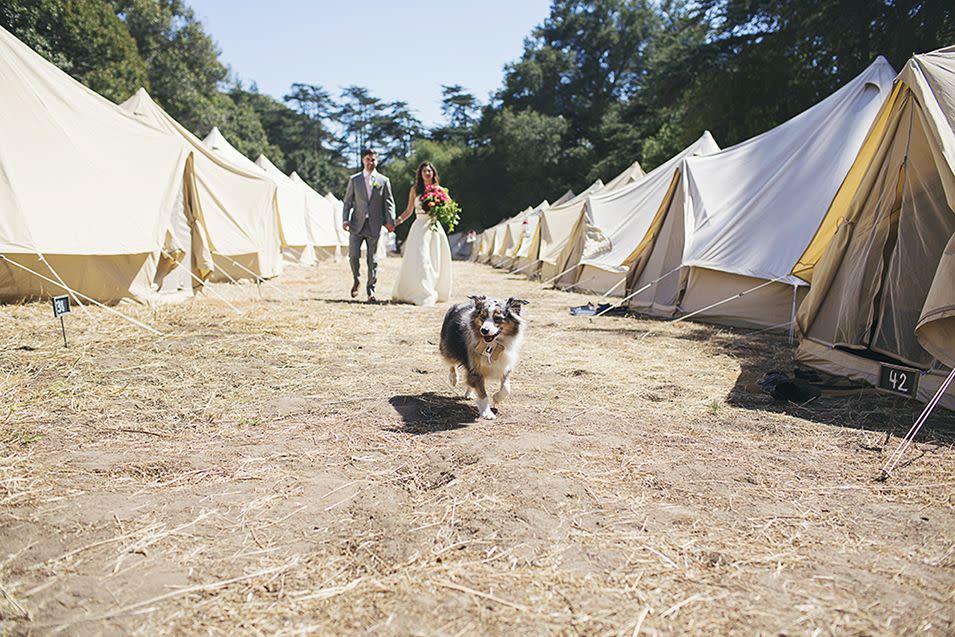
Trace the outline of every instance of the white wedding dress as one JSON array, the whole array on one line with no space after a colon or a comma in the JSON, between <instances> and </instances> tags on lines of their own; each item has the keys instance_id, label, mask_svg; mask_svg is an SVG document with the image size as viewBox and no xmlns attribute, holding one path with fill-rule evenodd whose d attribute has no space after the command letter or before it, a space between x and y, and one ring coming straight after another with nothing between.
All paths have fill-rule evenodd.
<instances>
[{"instance_id":1,"label":"white wedding dress","mask_svg":"<svg viewBox=\"0 0 955 637\"><path fill-rule=\"evenodd\" d=\"M394 286L392 297L395 301L412 303L421 306L429 306L439 302L447 302L451 293L452 282L450 245L443 227L439 224L436 230L429 229L429 216L423 209L419 198L415 198L415 219L405 242L403 255L397 279Z\"/></svg>"}]
</instances>

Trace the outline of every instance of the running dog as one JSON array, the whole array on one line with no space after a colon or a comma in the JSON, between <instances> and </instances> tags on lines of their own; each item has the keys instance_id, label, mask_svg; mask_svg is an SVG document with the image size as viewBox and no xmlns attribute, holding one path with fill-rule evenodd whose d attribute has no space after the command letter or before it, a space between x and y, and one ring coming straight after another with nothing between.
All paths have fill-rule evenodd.
<instances>
[{"instance_id":1,"label":"running dog","mask_svg":"<svg viewBox=\"0 0 955 637\"><path fill-rule=\"evenodd\" d=\"M494 405L499 405L510 393L509 377L517 364L527 322L521 316L522 307L529 301L512 298L503 301L482 296L469 296L470 302L453 305L445 316L440 335L440 353L450 368L449 381L452 386L458 385L458 368L463 366L468 389L464 397L469 398L473 392L477 395L479 417L490 420L495 418L487 392L486 383L493 380L500 380L500 388L493 396Z\"/></svg>"}]
</instances>

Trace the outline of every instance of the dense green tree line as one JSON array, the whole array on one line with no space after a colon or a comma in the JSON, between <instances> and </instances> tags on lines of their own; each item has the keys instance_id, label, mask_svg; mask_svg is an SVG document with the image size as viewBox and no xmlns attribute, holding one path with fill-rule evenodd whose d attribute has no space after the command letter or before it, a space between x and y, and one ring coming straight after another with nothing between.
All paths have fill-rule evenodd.
<instances>
[{"instance_id":1,"label":"dense green tree line","mask_svg":"<svg viewBox=\"0 0 955 637\"><path fill-rule=\"evenodd\" d=\"M609 179L637 159L649 171L709 129L724 148L768 129L811 105L863 70L880 53L898 70L911 54L955 43L955 7L946 1L882 0L589 0L552 0L549 16L526 37L522 55L505 68L500 87L485 104L457 83L443 86L442 112L446 121L428 131L405 102L384 102L362 86L348 86L336 96L320 85L296 83L280 101L236 80L219 59L219 49L184 0L4 0L0 5L0 24L67 72L110 99L121 102L142 85L174 117L201 137L217 125L238 149L252 158L263 152L285 172L295 170L321 192L342 190L346 174L357 167L360 148L373 145L382 153L382 170L393 177L400 208L405 204L414 166L424 158L434 162L464 209L465 227L484 227L531 204L559 197L568 187L580 192L596 179Z\"/></svg>"}]
</instances>

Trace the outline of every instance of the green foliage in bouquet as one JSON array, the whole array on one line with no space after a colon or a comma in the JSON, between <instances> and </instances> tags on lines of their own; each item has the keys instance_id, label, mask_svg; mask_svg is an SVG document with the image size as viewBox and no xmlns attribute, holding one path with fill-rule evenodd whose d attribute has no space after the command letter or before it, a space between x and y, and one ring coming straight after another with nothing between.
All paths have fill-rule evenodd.
<instances>
[{"instance_id":1,"label":"green foliage in bouquet","mask_svg":"<svg viewBox=\"0 0 955 637\"><path fill-rule=\"evenodd\" d=\"M451 199L446 189L436 185L430 185L425 189L425 193L421 196L422 206L430 217L429 228L433 230L437 229L439 224L443 224L449 233L453 231L460 221L461 208L455 201Z\"/></svg>"}]
</instances>

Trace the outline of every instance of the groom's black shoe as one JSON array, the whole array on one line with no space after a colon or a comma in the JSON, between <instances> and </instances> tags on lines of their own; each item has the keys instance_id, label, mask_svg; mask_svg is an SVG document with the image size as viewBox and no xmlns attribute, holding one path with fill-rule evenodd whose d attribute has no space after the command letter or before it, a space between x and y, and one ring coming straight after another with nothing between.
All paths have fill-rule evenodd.
<instances>
[{"instance_id":1,"label":"groom's black shoe","mask_svg":"<svg viewBox=\"0 0 955 637\"><path fill-rule=\"evenodd\" d=\"M375 293L369 293L367 301L370 304L376 304L379 302L374 294Z\"/></svg>"},{"instance_id":2,"label":"groom's black shoe","mask_svg":"<svg viewBox=\"0 0 955 637\"><path fill-rule=\"evenodd\" d=\"M350 292L351 298L357 298L359 289L359 283L357 280L353 285Z\"/></svg>"}]
</instances>

